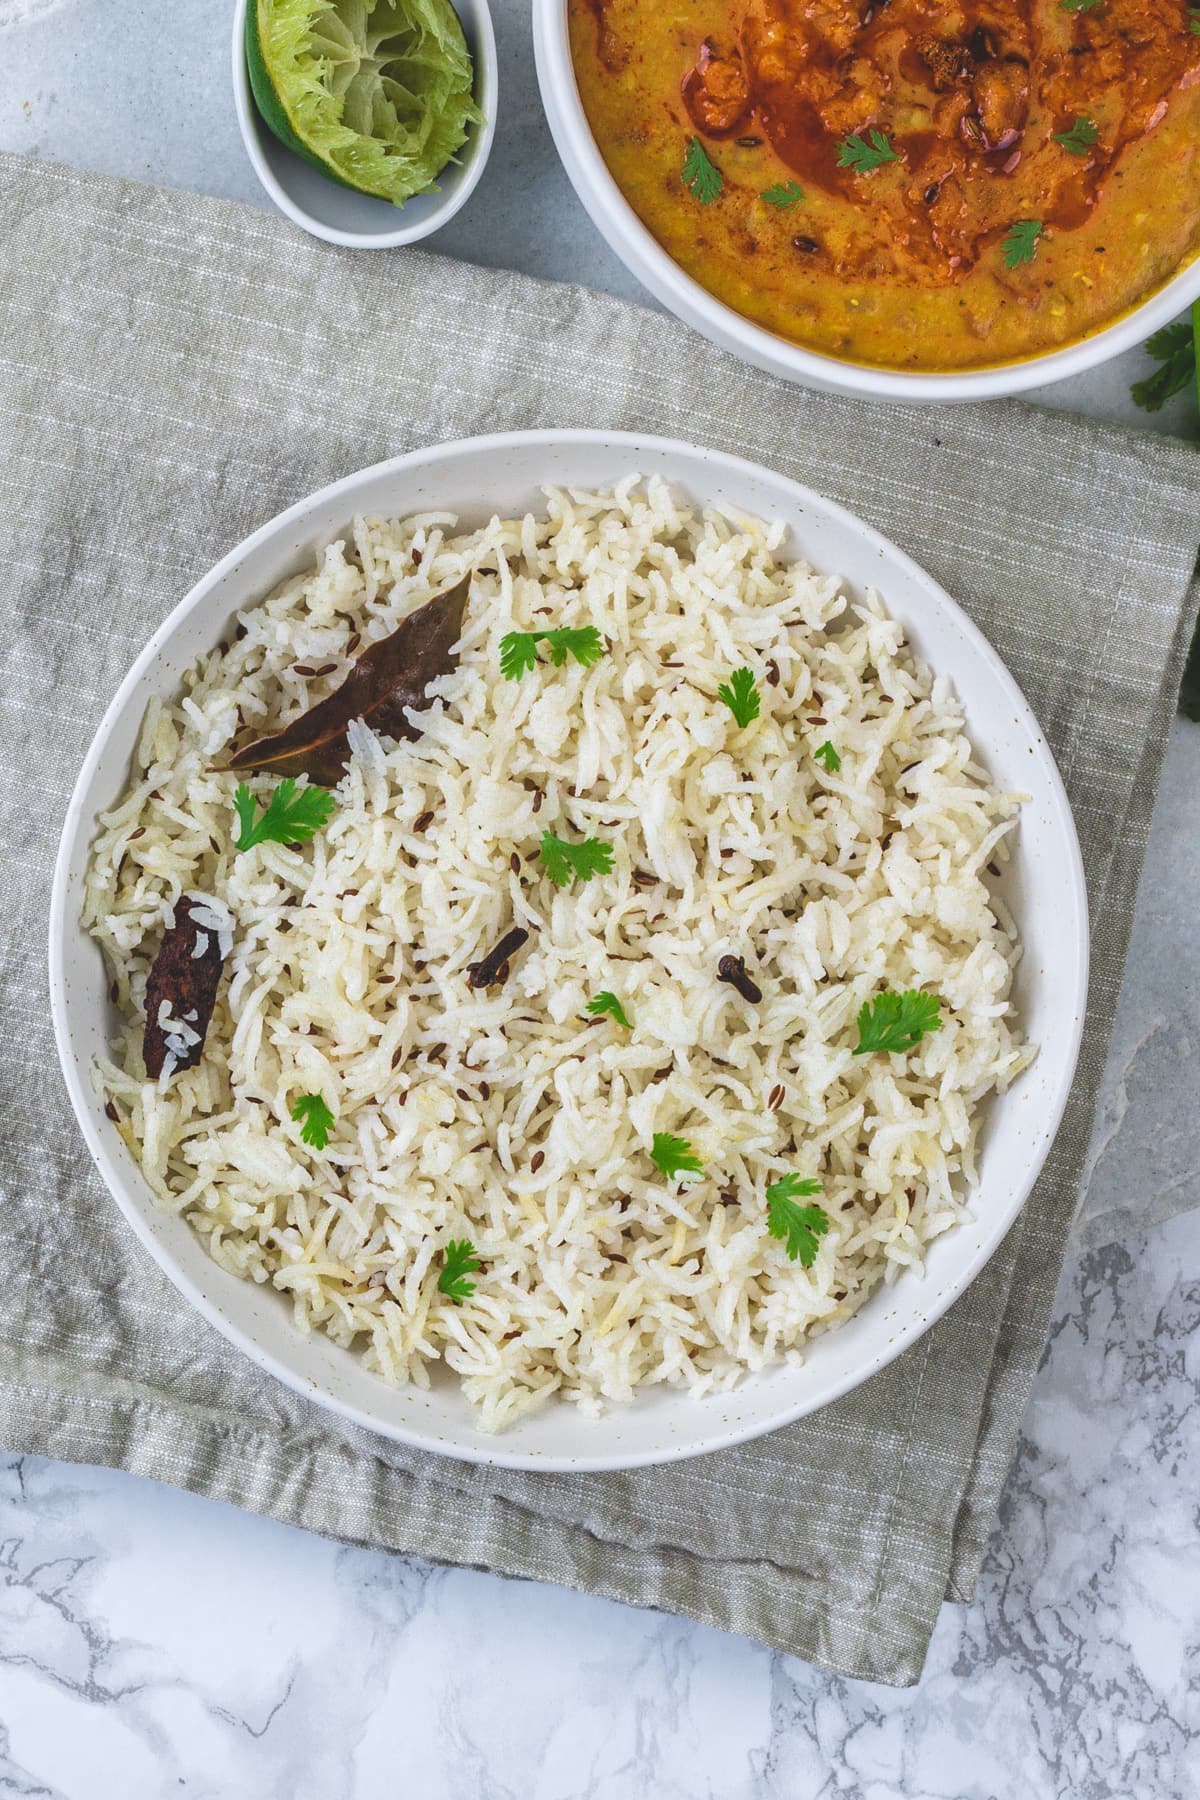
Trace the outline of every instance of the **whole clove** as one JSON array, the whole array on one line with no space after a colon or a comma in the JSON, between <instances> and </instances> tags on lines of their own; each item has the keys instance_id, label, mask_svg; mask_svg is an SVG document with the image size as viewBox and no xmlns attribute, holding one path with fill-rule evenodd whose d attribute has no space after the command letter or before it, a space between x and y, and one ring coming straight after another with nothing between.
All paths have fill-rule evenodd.
<instances>
[{"instance_id":1,"label":"whole clove","mask_svg":"<svg viewBox=\"0 0 1200 1800\"><path fill-rule=\"evenodd\" d=\"M747 972L744 958L739 956L725 955L720 958L718 965L718 979L733 986L743 998L750 1002L756 1003L762 1000L762 992Z\"/></svg>"},{"instance_id":2,"label":"whole clove","mask_svg":"<svg viewBox=\"0 0 1200 1800\"><path fill-rule=\"evenodd\" d=\"M503 935L491 951L482 959L468 966L467 977L469 986L474 989L486 988L501 982L507 977L509 959L529 938L529 931L519 927L515 927Z\"/></svg>"}]
</instances>

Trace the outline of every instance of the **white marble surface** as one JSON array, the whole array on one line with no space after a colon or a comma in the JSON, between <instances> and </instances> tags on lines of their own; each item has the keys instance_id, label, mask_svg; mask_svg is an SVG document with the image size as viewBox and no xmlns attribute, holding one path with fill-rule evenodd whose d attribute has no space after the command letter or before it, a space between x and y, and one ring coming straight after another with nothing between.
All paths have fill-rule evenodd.
<instances>
[{"instance_id":1,"label":"white marble surface","mask_svg":"<svg viewBox=\"0 0 1200 1800\"><path fill-rule=\"evenodd\" d=\"M1200 1553L1197 1542L1200 1213L1082 1254L1064 1273L1057 1320L977 1600L944 1611L921 1686L905 1693L839 1680L714 1631L579 1596L349 1549L121 1474L0 1457L0 1795L135 1800L163 1795L368 1800L398 1792L424 1800L625 1800L625 1796L877 1800L1194 1800L1200 1793ZM0 147L264 205L237 138L227 77L228 0L0 0ZM1093 1149L1082 1243L1101 1244L1136 1221L1200 1201L1200 1137L1195 1126L1200 1019L1200 728L1175 723ZM504 100L494 159L477 195L436 245L458 255L642 297L576 206L545 131L532 74L527 0L495 0ZM1105 417L1184 430L1183 402L1150 422L1128 404L1128 383L1143 367L1136 353L1039 398Z\"/></svg>"}]
</instances>

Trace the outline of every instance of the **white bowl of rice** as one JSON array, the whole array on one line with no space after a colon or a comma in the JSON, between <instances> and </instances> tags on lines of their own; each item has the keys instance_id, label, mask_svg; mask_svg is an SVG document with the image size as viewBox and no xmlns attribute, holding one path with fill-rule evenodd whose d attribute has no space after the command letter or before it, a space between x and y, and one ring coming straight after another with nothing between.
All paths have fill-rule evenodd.
<instances>
[{"instance_id":1,"label":"white bowl of rice","mask_svg":"<svg viewBox=\"0 0 1200 1800\"><path fill-rule=\"evenodd\" d=\"M777 474L711 450L623 434L544 431L447 444L364 470L295 505L225 557L164 623L120 686L85 761L64 824L50 925L51 996L60 1060L88 1148L124 1216L182 1295L262 1368L318 1403L389 1438L467 1460L550 1470L634 1467L713 1451L796 1420L850 1391L914 1342L966 1288L1011 1227L1047 1156L1076 1067L1087 989L1087 903L1075 829L1051 752L1014 681L971 621L909 558L840 508ZM398 741L356 721L320 828L239 850L235 789L265 817L280 775L224 771L234 747L287 726L338 689L361 652L468 575L460 640ZM165 934L188 930L221 973L210 1019L160 1006L171 1050L157 1079L142 1066L148 984Z\"/></svg>"}]
</instances>

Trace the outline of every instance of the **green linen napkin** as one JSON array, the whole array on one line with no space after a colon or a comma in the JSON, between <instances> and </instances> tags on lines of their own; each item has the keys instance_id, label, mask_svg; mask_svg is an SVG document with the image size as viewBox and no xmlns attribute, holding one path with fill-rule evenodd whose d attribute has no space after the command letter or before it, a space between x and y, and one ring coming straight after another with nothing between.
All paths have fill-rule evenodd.
<instances>
[{"instance_id":1,"label":"green linen napkin","mask_svg":"<svg viewBox=\"0 0 1200 1800\"><path fill-rule=\"evenodd\" d=\"M915 1681L941 1600L969 1597L1043 1343L1115 1005L1144 840L1198 590L1191 585L1200 528L1196 455L1179 446L1012 404L941 410L890 408L813 395L747 369L666 318L595 294L406 252L377 257L336 250L251 211L3 156L0 172L0 562L7 633L2 687L4 988L0 1054L0 1442L12 1449L120 1466L350 1540L562 1583L694 1616L848 1673L894 1683ZM481 430L548 425L625 427L681 436L762 460L847 504L914 554L973 614L1021 681L1058 756L1083 841L1094 924L1092 997L1079 1076L1054 1153L1018 1225L966 1296L901 1360L839 1404L756 1443L686 1464L615 1475L533 1475L469 1467L409 1451L337 1421L261 1374L188 1310L131 1235L89 1166L59 1080L45 995L44 944L51 862L68 793L103 707L148 634L200 574L251 529L316 486L392 453Z\"/></svg>"}]
</instances>

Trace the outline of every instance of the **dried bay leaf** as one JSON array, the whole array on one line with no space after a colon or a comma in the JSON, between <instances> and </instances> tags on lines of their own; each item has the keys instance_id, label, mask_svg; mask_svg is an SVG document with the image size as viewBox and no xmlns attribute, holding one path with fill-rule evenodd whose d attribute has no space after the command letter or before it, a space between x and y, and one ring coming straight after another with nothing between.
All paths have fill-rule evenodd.
<instances>
[{"instance_id":1,"label":"dried bay leaf","mask_svg":"<svg viewBox=\"0 0 1200 1800\"><path fill-rule=\"evenodd\" d=\"M335 787L349 760L347 727L360 717L373 732L398 740L415 738L419 732L405 716L405 708L419 709L427 704L429 684L454 667L453 648L458 639L471 578L470 573L451 588L415 607L389 636L367 646L355 660L343 684L280 731L241 746L221 768L229 772L254 771L296 776L303 774L320 786Z\"/></svg>"}]
</instances>

